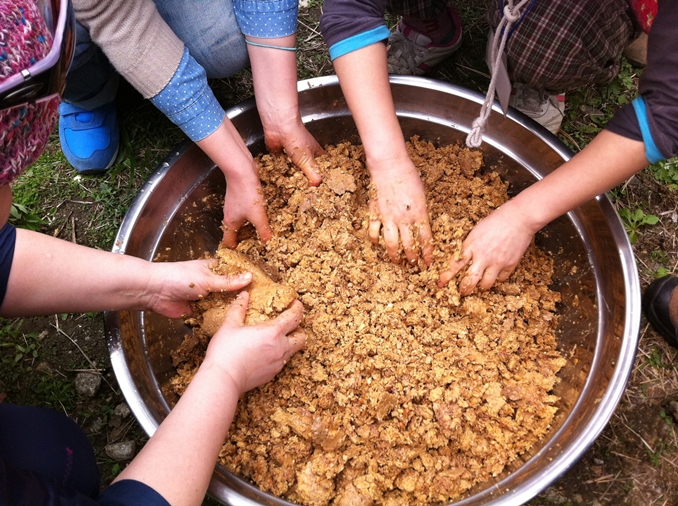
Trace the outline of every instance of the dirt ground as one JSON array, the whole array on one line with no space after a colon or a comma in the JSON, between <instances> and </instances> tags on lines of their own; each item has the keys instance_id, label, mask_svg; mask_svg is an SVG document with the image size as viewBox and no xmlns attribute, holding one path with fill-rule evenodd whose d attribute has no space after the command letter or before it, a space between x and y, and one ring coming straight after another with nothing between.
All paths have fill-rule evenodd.
<instances>
[{"instance_id":1,"label":"dirt ground","mask_svg":"<svg viewBox=\"0 0 678 506\"><path fill-rule=\"evenodd\" d=\"M675 366L677 351L667 345L643 320L635 367L619 406L603 433L575 466L528 504L535 505L678 505L678 440L675 433L678 420L678 370ZM13 378L4 377L0 389L10 402L29 403L38 395L49 406L65 412L85 428L95 448L104 485L126 464L115 461L106 454L105 446L113 442L134 441L138 450L147 439L133 418L116 415L114 409L124 402L112 372L104 336L102 314L70 315L54 315L24 320L20 333L35 335L40 351L36 358L27 354L17 359L31 371ZM674 273L678 265L678 192L669 185L661 184L646 171L611 193L618 209L642 209L646 215L658 216L660 222L651 226L638 225L634 249L643 289L651 282L660 267ZM477 61L484 50L484 27L482 18L470 10L463 10L467 29L464 45L458 55L435 72L431 77L477 89L486 90L485 66ZM72 231L68 224L78 224L78 242L110 250L110 244L94 244L85 225L90 222L87 206L71 203L60 207L54 225L42 231L70 240ZM83 371L101 375L103 381L94 397L84 397L75 392L75 376ZM566 141L576 140L577 125L592 123L591 116L595 111L576 111L575 120L565 123L561 138ZM301 71L302 77L331 73L332 69L325 59L315 63L313 51ZM310 28L304 33L321 51L324 47L314 32L317 13L310 12L302 20ZM135 121L125 114L126 103L118 103L124 128L130 128L126 121ZM224 82L214 84L219 89L248 85ZM69 177L73 176L72 170L63 165L54 168ZM59 149L56 140L49 149Z\"/></svg>"}]
</instances>

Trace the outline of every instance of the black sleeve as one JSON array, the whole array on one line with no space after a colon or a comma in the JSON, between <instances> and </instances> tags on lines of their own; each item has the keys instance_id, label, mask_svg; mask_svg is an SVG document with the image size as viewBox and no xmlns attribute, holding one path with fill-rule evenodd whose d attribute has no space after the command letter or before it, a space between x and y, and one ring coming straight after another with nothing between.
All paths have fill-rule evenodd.
<instances>
[{"instance_id":1,"label":"black sleeve","mask_svg":"<svg viewBox=\"0 0 678 506\"><path fill-rule=\"evenodd\" d=\"M360 34L385 24L384 17L388 1L384 0L325 0L323 7L323 13L320 18L320 28L328 48L341 41Z\"/></svg>"},{"instance_id":2,"label":"black sleeve","mask_svg":"<svg viewBox=\"0 0 678 506\"><path fill-rule=\"evenodd\" d=\"M649 33L648 44L648 63L640 79L639 92L645 101L648 126L655 144L661 154L666 158L670 158L678 154L678 0L663 0L658 3L658 12ZM606 128L615 133L631 139L642 141L641 127L632 105L625 105L608 123Z\"/></svg>"}]
</instances>

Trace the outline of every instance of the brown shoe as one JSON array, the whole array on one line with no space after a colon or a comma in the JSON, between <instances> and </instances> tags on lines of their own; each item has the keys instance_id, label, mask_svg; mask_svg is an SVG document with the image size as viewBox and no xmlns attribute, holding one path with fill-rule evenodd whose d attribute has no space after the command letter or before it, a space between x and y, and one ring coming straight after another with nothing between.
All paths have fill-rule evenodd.
<instances>
[{"instance_id":1,"label":"brown shoe","mask_svg":"<svg viewBox=\"0 0 678 506\"><path fill-rule=\"evenodd\" d=\"M648 35L643 31L640 36L628 44L622 54L629 60L631 64L637 67L644 68L647 64L647 47Z\"/></svg>"}]
</instances>

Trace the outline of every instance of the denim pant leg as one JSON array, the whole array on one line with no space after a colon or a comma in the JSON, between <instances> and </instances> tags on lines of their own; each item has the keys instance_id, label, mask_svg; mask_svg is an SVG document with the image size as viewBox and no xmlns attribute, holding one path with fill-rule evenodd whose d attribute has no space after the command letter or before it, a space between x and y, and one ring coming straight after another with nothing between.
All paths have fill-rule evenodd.
<instances>
[{"instance_id":1,"label":"denim pant leg","mask_svg":"<svg viewBox=\"0 0 678 506\"><path fill-rule=\"evenodd\" d=\"M200 65L204 67L209 78L225 78L233 75L249 65L246 43L237 23L232 0L154 0L160 15L189 49L190 53Z\"/></svg>"},{"instance_id":2,"label":"denim pant leg","mask_svg":"<svg viewBox=\"0 0 678 506\"><path fill-rule=\"evenodd\" d=\"M76 46L73 60L67 76L66 85L63 97L64 101L87 110L93 110L114 100L117 92L119 81L119 75L99 47L94 44L87 29L81 24L76 22Z\"/></svg>"}]
</instances>

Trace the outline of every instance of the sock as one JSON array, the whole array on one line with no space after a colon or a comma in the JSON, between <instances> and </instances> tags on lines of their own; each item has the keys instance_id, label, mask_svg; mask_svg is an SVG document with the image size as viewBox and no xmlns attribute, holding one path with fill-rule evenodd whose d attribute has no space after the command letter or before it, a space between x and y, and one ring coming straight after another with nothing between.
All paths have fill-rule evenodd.
<instances>
[{"instance_id":1,"label":"sock","mask_svg":"<svg viewBox=\"0 0 678 506\"><path fill-rule=\"evenodd\" d=\"M433 44L440 45L444 45L454 40L456 33L456 27L448 9L446 8L434 19L423 20L411 17L403 16L403 23L416 31L425 35L431 39Z\"/></svg>"},{"instance_id":2,"label":"sock","mask_svg":"<svg viewBox=\"0 0 678 506\"><path fill-rule=\"evenodd\" d=\"M678 321L678 289L674 289L672 293L671 298L669 304L669 314L671 322L675 327Z\"/></svg>"}]
</instances>

